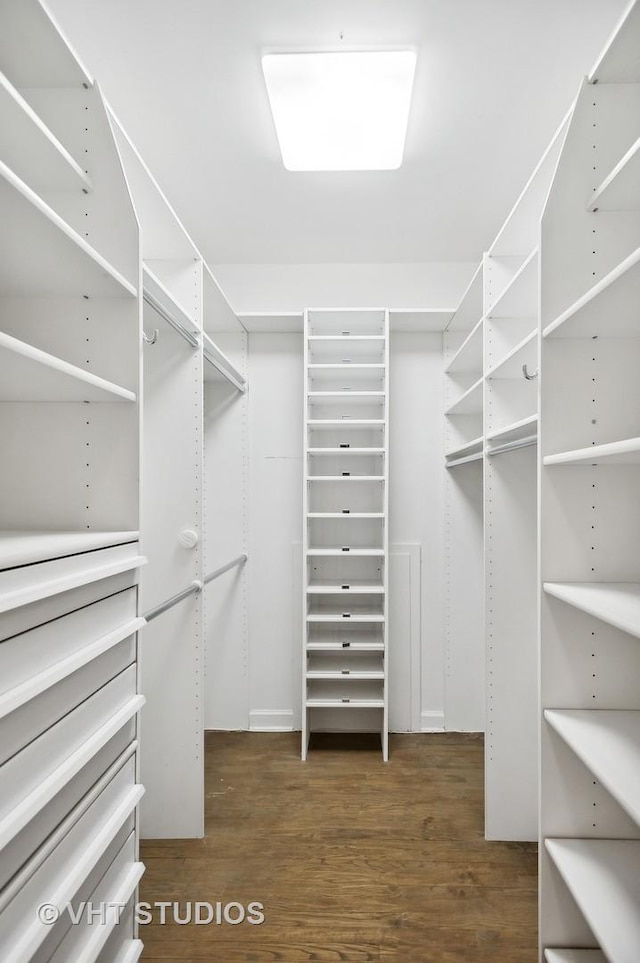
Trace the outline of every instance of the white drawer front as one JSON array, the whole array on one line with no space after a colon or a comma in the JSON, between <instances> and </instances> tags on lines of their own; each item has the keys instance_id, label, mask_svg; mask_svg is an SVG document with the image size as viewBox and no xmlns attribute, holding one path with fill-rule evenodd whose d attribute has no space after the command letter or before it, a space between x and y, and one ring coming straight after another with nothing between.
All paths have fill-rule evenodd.
<instances>
[{"instance_id":1,"label":"white drawer front","mask_svg":"<svg viewBox=\"0 0 640 963\"><path fill-rule=\"evenodd\" d=\"M140 708L145 700L136 694L136 666L130 665L79 705L75 710L62 717L58 723L45 731L0 768L0 845L18 832L73 777Z\"/></svg>"},{"instance_id":2,"label":"white drawer front","mask_svg":"<svg viewBox=\"0 0 640 963\"><path fill-rule=\"evenodd\" d=\"M60 791L50 788L54 794L50 797L45 785L38 798L34 798L31 810L36 812L29 820L27 812L10 827L11 816L6 827L15 833L3 848L0 863L0 891L12 879L35 853L40 857L42 852L36 853L46 840L50 844L51 834L60 833L63 822L77 805L86 805L88 792L95 791L96 782L103 778L111 766L136 752L137 748L136 736L137 718L133 715L77 772L66 781ZM70 773L64 771L59 774L61 783ZM72 760L68 769L74 771ZM18 831L16 827L23 824L23 828Z\"/></svg>"},{"instance_id":3,"label":"white drawer front","mask_svg":"<svg viewBox=\"0 0 640 963\"><path fill-rule=\"evenodd\" d=\"M45 941L52 939L52 930L37 917L37 907L44 903L54 904L64 913L66 903L81 899L87 887L90 893L99 882L126 840L135 829L135 808L143 792L142 787L135 785L135 759L131 758L117 773L108 785L88 809L69 830L64 838L33 875L16 894L0 917L0 957L4 963L21 963L31 959Z\"/></svg>"}]
</instances>

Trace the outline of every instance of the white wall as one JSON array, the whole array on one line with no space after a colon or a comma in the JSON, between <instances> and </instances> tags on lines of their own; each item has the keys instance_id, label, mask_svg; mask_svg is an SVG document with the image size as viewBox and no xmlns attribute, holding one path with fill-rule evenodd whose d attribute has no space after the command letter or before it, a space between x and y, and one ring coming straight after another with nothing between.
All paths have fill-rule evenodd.
<instances>
[{"instance_id":1,"label":"white wall","mask_svg":"<svg viewBox=\"0 0 640 963\"><path fill-rule=\"evenodd\" d=\"M240 444L243 402L231 402L221 415L229 425L213 427L211 403L204 423L207 434L207 537L210 560L219 563L241 550L239 530L242 487L246 485L248 512L246 594L240 581L231 581L208 596L207 689L205 701L205 725L210 728L299 729L301 718L301 577L303 405L302 335L257 333L248 335L248 396L246 402L246 445ZM444 627L444 503L442 338L440 334L394 333L391 340L390 402L390 514L391 584L397 600L391 599L390 628L391 728L397 730L446 728ZM237 490L226 511L216 504L215 493L222 494L220 472L235 472ZM224 350L233 355L231 343L225 341Z\"/></svg>"},{"instance_id":2,"label":"white wall","mask_svg":"<svg viewBox=\"0 0 640 963\"><path fill-rule=\"evenodd\" d=\"M214 273L226 295L237 313L302 311L306 307L334 307L387 306L395 308L456 308L477 264L464 262L416 263L236 264L218 264L213 267Z\"/></svg>"}]
</instances>

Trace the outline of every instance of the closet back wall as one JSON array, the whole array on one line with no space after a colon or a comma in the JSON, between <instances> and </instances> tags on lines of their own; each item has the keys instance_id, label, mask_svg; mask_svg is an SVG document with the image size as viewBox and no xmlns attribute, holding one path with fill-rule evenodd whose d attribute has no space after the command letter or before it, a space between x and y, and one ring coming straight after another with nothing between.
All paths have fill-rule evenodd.
<instances>
[{"instance_id":1,"label":"closet back wall","mask_svg":"<svg viewBox=\"0 0 640 963\"><path fill-rule=\"evenodd\" d=\"M218 338L220 346L241 371L246 360L249 386L246 398L223 399L221 386L208 385L205 406L205 437L213 455L205 458L208 543L239 552L243 497L248 501L248 565L229 583L214 589L217 598L207 625L205 728L271 730L301 728L301 565L303 369L301 333L252 333ZM438 333L394 333L391 337L390 418L390 728L396 732L446 728L443 610L444 507L442 335ZM485 685L482 679L459 679L462 688ZM218 558L207 559L207 569L218 562ZM222 490L235 484L235 493Z\"/></svg>"}]
</instances>

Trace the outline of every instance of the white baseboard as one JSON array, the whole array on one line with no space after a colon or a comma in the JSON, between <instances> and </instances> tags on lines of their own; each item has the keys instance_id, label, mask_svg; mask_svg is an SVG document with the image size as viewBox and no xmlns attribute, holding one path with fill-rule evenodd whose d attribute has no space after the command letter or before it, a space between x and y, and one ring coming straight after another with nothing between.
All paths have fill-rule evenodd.
<instances>
[{"instance_id":1,"label":"white baseboard","mask_svg":"<svg viewBox=\"0 0 640 963\"><path fill-rule=\"evenodd\" d=\"M280 732L293 730L293 710L285 710L263 709L250 710L249 721L249 731L267 731Z\"/></svg>"},{"instance_id":2,"label":"white baseboard","mask_svg":"<svg viewBox=\"0 0 640 963\"><path fill-rule=\"evenodd\" d=\"M444 712L440 711L422 711L420 718L420 732L437 732L444 731L445 727L444 722Z\"/></svg>"}]
</instances>

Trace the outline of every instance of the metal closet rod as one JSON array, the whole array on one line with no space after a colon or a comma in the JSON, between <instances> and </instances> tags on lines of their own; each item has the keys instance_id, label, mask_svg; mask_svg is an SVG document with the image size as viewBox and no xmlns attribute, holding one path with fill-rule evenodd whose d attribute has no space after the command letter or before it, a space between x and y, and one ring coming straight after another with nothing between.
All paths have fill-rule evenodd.
<instances>
[{"instance_id":1,"label":"metal closet rod","mask_svg":"<svg viewBox=\"0 0 640 963\"><path fill-rule=\"evenodd\" d=\"M246 381L240 381L225 365L219 358L215 357L213 353L205 346L203 353L204 361L210 364L230 383L240 392L245 392L247 387Z\"/></svg>"},{"instance_id":2,"label":"metal closet rod","mask_svg":"<svg viewBox=\"0 0 640 963\"><path fill-rule=\"evenodd\" d=\"M193 594L201 592L204 586L217 578L232 568L244 564L247 560L247 554L242 554L205 576L203 580L195 580L187 587L164 602L150 610L141 617L148 623L168 610L181 601Z\"/></svg>"},{"instance_id":3,"label":"metal closet rod","mask_svg":"<svg viewBox=\"0 0 640 963\"><path fill-rule=\"evenodd\" d=\"M147 290L143 290L143 300L186 341L193 347L197 348L199 343L196 337L167 312L161 304Z\"/></svg>"}]
</instances>

